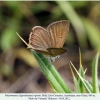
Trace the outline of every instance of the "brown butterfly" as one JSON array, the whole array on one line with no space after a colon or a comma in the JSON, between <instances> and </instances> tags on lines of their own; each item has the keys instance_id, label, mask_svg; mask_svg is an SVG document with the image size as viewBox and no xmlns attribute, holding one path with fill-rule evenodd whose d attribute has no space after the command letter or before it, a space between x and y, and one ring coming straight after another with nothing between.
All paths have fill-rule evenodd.
<instances>
[{"instance_id":1,"label":"brown butterfly","mask_svg":"<svg viewBox=\"0 0 100 100\"><path fill-rule=\"evenodd\" d=\"M63 48L62 48L66 38L67 33L68 35L69 27L69 21L65 20L60 20L62 21L57 21L50 24L47 28L47 30L40 26L33 27L31 34L30 32L29 40L29 44L28 48L30 48L36 51L37 52L41 53L45 55L54 57L64 53L68 50Z\"/></svg>"}]
</instances>

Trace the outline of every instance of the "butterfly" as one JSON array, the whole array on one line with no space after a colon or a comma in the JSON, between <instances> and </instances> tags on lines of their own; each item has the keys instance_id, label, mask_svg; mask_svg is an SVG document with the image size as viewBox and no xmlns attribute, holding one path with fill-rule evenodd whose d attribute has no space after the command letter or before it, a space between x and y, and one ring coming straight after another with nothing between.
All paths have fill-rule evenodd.
<instances>
[{"instance_id":1,"label":"butterfly","mask_svg":"<svg viewBox=\"0 0 100 100\"><path fill-rule=\"evenodd\" d=\"M36 26L32 28L32 31L29 36L29 44L28 48L30 48L34 50L39 53L49 56L54 57L56 57L66 52L68 50L64 48L63 49L63 45L66 39L67 33L68 35L69 27L70 25L68 20L60 20L62 21L57 21L50 24L47 28L48 29L44 29L44 28L40 26Z\"/></svg>"}]
</instances>

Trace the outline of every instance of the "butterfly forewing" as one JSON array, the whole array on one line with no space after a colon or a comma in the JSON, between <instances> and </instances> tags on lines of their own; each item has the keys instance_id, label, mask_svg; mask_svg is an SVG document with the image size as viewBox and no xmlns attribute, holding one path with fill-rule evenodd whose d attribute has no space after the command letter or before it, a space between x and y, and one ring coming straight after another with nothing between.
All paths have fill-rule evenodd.
<instances>
[{"instance_id":1,"label":"butterfly forewing","mask_svg":"<svg viewBox=\"0 0 100 100\"><path fill-rule=\"evenodd\" d=\"M43 28L39 26L37 26L33 28L31 33L29 37L29 43L33 48L35 50L40 50L47 51L47 47L48 49L50 45L50 40L48 34L48 32Z\"/></svg>"},{"instance_id":2,"label":"butterfly forewing","mask_svg":"<svg viewBox=\"0 0 100 100\"><path fill-rule=\"evenodd\" d=\"M63 45L65 41L66 37L67 33L68 35L69 25L69 21L65 20L61 20L63 21L58 21L51 24L47 27L47 31L49 32L49 36L51 41L50 40L51 44L51 48L62 48Z\"/></svg>"}]
</instances>

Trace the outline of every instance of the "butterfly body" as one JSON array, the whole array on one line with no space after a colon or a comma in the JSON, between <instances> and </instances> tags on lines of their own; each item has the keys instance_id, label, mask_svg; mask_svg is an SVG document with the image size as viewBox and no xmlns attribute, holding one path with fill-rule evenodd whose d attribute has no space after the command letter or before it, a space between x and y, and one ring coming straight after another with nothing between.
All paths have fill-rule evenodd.
<instances>
[{"instance_id":1,"label":"butterfly body","mask_svg":"<svg viewBox=\"0 0 100 100\"><path fill-rule=\"evenodd\" d=\"M54 57L64 53L68 50L66 49L64 49L63 46L64 43L69 29L69 21L65 20L60 20L62 21L58 21L50 24L47 28L47 30L40 26L33 27L31 34L30 32L29 41L29 47L27 48L30 48L36 51L45 55L51 56Z\"/></svg>"}]
</instances>

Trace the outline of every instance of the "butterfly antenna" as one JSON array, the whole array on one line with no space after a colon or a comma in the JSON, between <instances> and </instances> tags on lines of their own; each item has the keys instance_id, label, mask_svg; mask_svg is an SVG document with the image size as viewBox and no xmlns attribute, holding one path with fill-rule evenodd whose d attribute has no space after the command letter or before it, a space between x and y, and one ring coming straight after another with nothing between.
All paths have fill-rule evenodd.
<instances>
[{"instance_id":1,"label":"butterfly antenna","mask_svg":"<svg viewBox=\"0 0 100 100\"><path fill-rule=\"evenodd\" d=\"M19 35L16 31L17 36L27 45L28 48L29 46L29 44Z\"/></svg>"}]
</instances>

